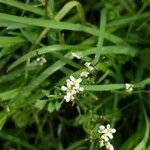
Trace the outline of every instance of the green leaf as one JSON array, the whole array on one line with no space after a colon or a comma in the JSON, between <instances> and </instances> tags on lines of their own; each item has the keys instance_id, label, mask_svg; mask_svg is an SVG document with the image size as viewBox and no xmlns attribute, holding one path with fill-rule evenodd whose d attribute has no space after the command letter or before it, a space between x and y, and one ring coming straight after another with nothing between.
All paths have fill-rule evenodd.
<instances>
[{"instance_id":1,"label":"green leaf","mask_svg":"<svg viewBox=\"0 0 150 150\"><path fill-rule=\"evenodd\" d=\"M36 53L37 51L39 55L40 55L53 52L59 51L63 51L67 50L76 49L80 50L82 49L84 50L85 48L85 51L77 52L78 55L83 57L91 54L94 54L96 50L96 48L89 48L89 46L81 45L83 46L79 45L65 45L57 44L59 45L46 46L42 48L34 50L34 51L29 52L17 60L11 65L9 66L8 71L9 71L20 64L21 63L38 55ZM132 48L133 47L121 46L107 46L102 48L101 54L121 54L134 56L136 53L136 49Z\"/></svg>"},{"instance_id":2,"label":"green leaf","mask_svg":"<svg viewBox=\"0 0 150 150\"><path fill-rule=\"evenodd\" d=\"M11 135L5 132L6 131L1 131L0 134L0 138L10 142L11 143L15 143L16 145L20 145L29 150L36 150L36 148L34 146L23 140L14 136L15 135Z\"/></svg>"},{"instance_id":3,"label":"green leaf","mask_svg":"<svg viewBox=\"0 0 150 150\"><path fill-rule=\"evenodd\" d=\"M17 8L31 12L42 16L45 15L45 10L44 10L40 8L38 8L33 5L33 6L30 4L31 5L27 4L14 0L0 0L0 4L1 3L12 6Z\"/></svg>"},{"instance_id":4,"label":"green leaf","mask_svg":"<svg viewBox=\"0 0 150 150\"><path fill-rule=\"evenodd\" d=\"M77 1L71 1L69 2L63 6L63 8L59 11L55 17L55 20L61 20L65 15L69 13L69 12L72 8L77 7L77 10L79 15L82 22L85 23L85 19L84 10L81 4Z\"/></svg>"},{"instance_id":5,"label":"green leaf","mask_svg":"<svg viewBox=\"0 0 150 150\"><path fill-rule=\"evenodd\" d=\"M54 52L56 53L53 53L55 57L59 58L60 61L61 59L61 61L66 63L67 64L71 65L73 67L78 68L76 69L81 69L82 67L83 66L79 64L74 62L75 61L70 60L70 58L65 57L59 53L58 52Z\"/></svg>"},{"instance_id":6,"label":"green leaf","mask_svg":"<svg viewBox=\"0 0 150 150\"><path fill-rule=\"evenodd\" d=\"M8 90L5 92L0 93L0 97L2 101L10 100L11 99L16 97L18 93L19 89L17 87L16 89Z\"/></svg>"},{"instance_id":7,"label":"green leaf","mask_svg":"<svg viewBox=\"0 0 150 150\"><path fill-rule=\"evenodd\" d=\"M55 109L55 105L51 102L50 101L47 107L47 109L51 114Z\"/></svg>"},{"instance_id":8,"label":"green leaf","mask_svg":"<svg viewBox=\"0 0 150 150\"><path fill-rule=\"evenodd\" d=\"M97 30L98 29L89 27L79 24L75 24L67 22L56 21L52 20L38 19L32 18L20 17L12 15L4 14L5 13L0 13L0 20L3 20L15 22L24 24L29 25L37 26L42 27L46 27L54 29L68 30L77 31L81 31L94 35L98 35Z\"/></svg>"},{"instance_id":9,"label":"green leaf","mask_svg":"<svg viewBox=\"0 0 150 150\"><path fill-rule=\"evenodd\" d=\"M85 90L90 91L110 91L114 90L125 89L125 83L123 84L111 84L97 85L81 85L83 86ZM146 86L144 85L150 84L150 79L148 79L150 78L146 79L136 84L133 84L133 88L141 88L142 86Z\"/></svg>"},{"instance_id":10,"label":"green leaf","mask_svg":"<svg viewBox=\"0 0 150 150\"><path fill-rule=\"evenodd\" d=\"M42 93L47 97L49 97L50 94L49 91L45 90L42 90Z\"/></svg>"},{"instance_id":11,"label":"green leaf","mask_svg":"<svg viewBox=\"0 0 150 150\"><path fill-rule=\"evenodd\" d=\"M10 72L7 74L0 76L0 83L2 83L10 81L17 79L21 76L23 75L24 68L23 70L23 68L19 68L19 69L14 70L16 71Z\"/></svg>"},{"instance_id":12,"label":"green leaf","mask_svg":"<svg viewBox=\"0 0 150 150\"><path fill-rule=\"evenodd\" d=\"M100 19L101 17L100 22L100 26L98 40L97 47L96 51L95 58L93 61L94 64L96 64L99 60L103 45L103 43L105 35L106 21L106 13L105 9L101 11L101 15Z\"/></svg>"},{"instance_id":13,"label":"green leaf","mask_svg":"<svg viewBox=\"0 0 150 150\"><path fill-rule=\"evenodd\" d=\"M116 27L116 26L120 27L128 24L133 22L134 21L139 21L143 19L143 20L150 17L150 13L148 12L149 13L138 14L133 16L129 16L113 21L111 22L106 26L111 27Z\"/></svg>"},{"instance_id":14,"label":"green leaf","mask_svg":"<svg viewBox=\"0 0 150 150\"><path fill-rule=\"evenodd\" d=\"M46 27L54 29L67 30L77 31L81 31L87 33L97 36L99 36L99 30L96 28L89 27L84 25L79 24L75 24L67 22L58 21L50 20L38 19L30 18L20 17L12 15L4 14L5 13L0 13L0 20L5 21L9 21L18 23L28 25L30 25L42 27ZM123 42L123 40L114 35L109 33L105 33L105 38L108 40L113 42L114 43L118 42L121 43L125 43L127 42ZM113 38L114 36L114 40ZM110 37L112 38L109 38Z\"/></svg>"},{"instance_id":15,"label":"green leaf","mask_svg":"<svg viewBox=\"0 0 150 150\"><path fill-rule=\"evenodd\" d=\"M146 113L146 111L142 102L141 103L141 104L143 111L145 119L145 133L143 138L139 144L133 149L135 150L145 150L147 142L148 142L150 129L148 117Z\"/></svg>"},{"instance_id":16,"label":"green leaf","mask_svg":"<svg viewBox=\"0 0 150 150\"><path fill-rule=\"evenodd\" d=\"M5 123L8 118L8 116L6 112L1 112L0 115L0 131L2 129Z\"/></svg>"},{"instance_id":17,"label":"green leaf","mask_svg":"<svg viewBox=\"0 0 150 150\"><path fill-rule=\"evenodd\" d=\"M57 112L60 108L62 103L63 102L60 102L56 101L55 104L55 108Z\"/></svg>"},{"instance_id":18,"label":"green leaf","mask_svg":"<svg viewBox=\"0 0 150 150\"><path fill-rule=\"evenodd\" d=\"M148 84L150 84L150 78L146 78L148 79L145 79L136 85L138 87L142 87Z\"/></svg>"},{"instance_id":19,"label":"green leaf","mask_svg":"<svg viewBox=\"0 0 150 150\"><path fill-rule=\"evenodd\" d=\"M28 113L27 113L23 111L18 111L13 115L13 119L15 123L18 127L24 127L28 125L29 121L31 118Z\"/></svg>"},{"instance_id":20,"label":"green leaf","mask_svg":"<svg viewBox=\"0 0 150 150\"><path fill-rule=\"evenodd\" d=\"M108 54L106 55L111 54L109 55L114 54L120 54L129 56L133 56L134 57L137 53L137 49L136 49L132 47L121 45L119 46L104 46L102 49L101 54L105 55ZM84 57L88 55L95 54L96 48L90 48L92 49L88 49L82 52L78 51L80 52L76 52L79 56Z\"/></svg>"},{"instance_id":21,"label":"green leaf","mask_svg":"<svg viewBox=\"0 0 150 150\"><path fill-rule=\"evenodd\" d=\"M4 47L8 47L23 43L25 42L25 39L24 39L20 37L12 37L8 36L10 37L4 36L0 36L0 48ZM0 55L1 55L1 54L0 53Z\"/></svg>"},{"instance_id":22,"label":"green leaf","mask_svg":"<svg viewBox=\"0 0 150 150\"><path fill-rule=\"evenodd\" d=\"M37 51L39 55L47 53L49 53L57 51L63 51L73 49L85 49L89 47L82 45L83 46L79 45L61 45L57 44L59 45L46 46L42 48L38 49L37 49L34 51L29 52L16 61L10 66L9 65L8 71L12 69L21 63L27 60L32 58L33 57L37 56L37 52L36 54Z\"/></svg>"},{"instance_id":23,"label":"green leaf","mask_svg":"<svg viewBox=\"0 0 150 150\"><path fill-rule=\"evenodd\" d=\"M44 108L47 102L46 100L37 100L34 106L39 109L40 109L40 110Z\"/></svg>"},{"instance_id":24,"label":"green leaf","mask_svg":"<svg viewBox=\"0 0 150 150\"><path fill-rule=\"evenodd\" d=\"M109 85L106 84L104 85L83 85L84 90L87 91L108 91L117 90L125 88L125 84L107 84Z\"/></svg>"}]
</instances>

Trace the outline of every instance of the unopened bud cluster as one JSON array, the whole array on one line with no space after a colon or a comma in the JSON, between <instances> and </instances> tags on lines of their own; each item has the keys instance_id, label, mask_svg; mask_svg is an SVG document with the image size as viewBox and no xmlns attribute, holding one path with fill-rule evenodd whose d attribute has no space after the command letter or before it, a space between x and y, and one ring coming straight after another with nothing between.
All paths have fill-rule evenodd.
<instances>
[{"instance_id":1,"label":"unopened bud cluster","mask_svg":"<svg viewBox=\"0 0 150 150\"><path fill-rule=\"evenodd\" d=\"M37 58L36 61L40 66L41 66L47 62L46 58L43 56L41 56Z\"/></svg>"},{"instance_id":2,"label":"unopened bud cluster","mask_svg":"<svg viewBox=\"0 0 150 150\"><path fill-rule=\"evenodd\" d=\"M126 82L125 87L126 92L131 93L133 90L133 85L131 84L127 83Z\"/></svg>"}]
</instances>

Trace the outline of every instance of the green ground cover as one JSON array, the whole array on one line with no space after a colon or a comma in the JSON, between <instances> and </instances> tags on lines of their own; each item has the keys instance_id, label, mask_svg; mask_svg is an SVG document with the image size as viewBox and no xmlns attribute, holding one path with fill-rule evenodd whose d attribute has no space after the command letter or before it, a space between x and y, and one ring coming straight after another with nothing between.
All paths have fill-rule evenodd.
<instances>
[{"instance_id":1,"label":"green ground cover","mask_svg":"<svg viewBox=\"0 0 150 150\"><path fill-rule=\"evenodd\" d=\"M104 140L98 130L100 126L110 124L111 128L115 128L116 132L113 138L110 142L113 146L115 150L150 150L150 47L150 0L81 0L77 1L57 0L0 0L0 130L0 149L5 150L100 150L107 149L106 142L104 147L100 147L100 142ZM62 86L66 86L67 79L67 89L74 90L75 94L64 100L66 92L62 90ZM71 81L70 76L80 79L80 75L84 72L88 73L87 77L81 77L82 81L79 84ZM91 70L85 63L90 63Z\"/></svg>"}]
</instances>

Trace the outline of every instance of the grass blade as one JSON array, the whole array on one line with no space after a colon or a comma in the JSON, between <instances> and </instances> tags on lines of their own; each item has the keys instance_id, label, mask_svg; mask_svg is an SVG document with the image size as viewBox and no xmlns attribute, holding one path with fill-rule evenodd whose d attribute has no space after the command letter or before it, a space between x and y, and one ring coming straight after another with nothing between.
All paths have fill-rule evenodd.
<instances>
[{"instance_id":1,"label":"grass blade","mask_svg":"<svg viewBox=\"0 0 150 150\"><path fill-rule=\"evenodd\" d=\"M97 48L94 61L92 62L95 64L99 61L100 55L102 50L104 38L105 36L106 21L106 13L105 9L101 11L101 17L99 18L101 18L100 22L100 26L98 39Z\"/></svg>"},{"instance_id":2,"label":"grass blade","mask_svg":"<svg viewBox=\"0 0 150 150\"><path fill-rule=\"evenodd\" d=\"M1 3L15 7L19 9L25 10L31 12L42 16L45 15L45 10L38 8L34 6L23 3L15 0L0 0L0 4Z\"/></svg>"},{"instance_id":3,"label":"grass blade","mask_svg":"<svg viewBox=\"0 0 150 150\"><path fill-rule=\"evenodd\" d=\"M24 39L20 37L10 37L4 36L0 36L0 48L4 47L8 47L20 44L26 42L25 39Z\"/></svg>"},{"instance_id":4,"label":"grass blade","mask_svg":"<svg viewBox=\"0 0 150 150\"><path fill-rule=\"evenodd\" d=\"M32 51L23 56L12 64L8 69L8 71L9 71L21 63L27 60L32 58L33 57L37 56L37 52L36 54L37 51L39 55L43 54L48 53L59 51L63 51L73 49L84 49L88 48L88 46L82 45L83 46L79 45L66 45L56 44L58 45L46 46L45 47L35 50L36 51Z\"/></svg>"}]
</instances>

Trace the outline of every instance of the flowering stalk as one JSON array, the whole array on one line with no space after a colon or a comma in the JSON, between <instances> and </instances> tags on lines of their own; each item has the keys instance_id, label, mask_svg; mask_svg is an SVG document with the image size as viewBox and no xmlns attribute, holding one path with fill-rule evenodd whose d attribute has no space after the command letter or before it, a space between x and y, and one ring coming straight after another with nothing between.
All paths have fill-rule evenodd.
<instances>
[{"instance_id":1,"label":"flowering stalk","mask_svg":"<svg viewBox=\"0 0 150 150\"><path fill-rule=\"evenodd\" d=\"M75 78L74 76L70 76L69 79L66 80L66 86L62 86L61 89L61 90L65 92L66 94L64 97L65 101L67 102L74 101L76 94L77 94L83 91L84 89L85 88L81 87L80 83L81 83L83 78L87 78L92 70L94 69L89 62L84 64L86 65L84 66L86 66L88 71L85 71L81 72L79 78Z\"/></svg>"}]
</instances>

